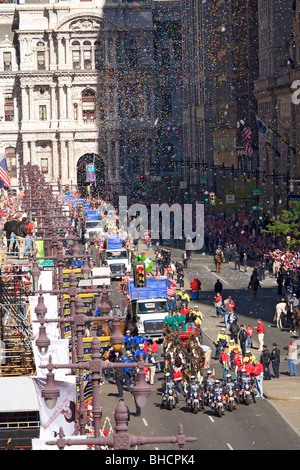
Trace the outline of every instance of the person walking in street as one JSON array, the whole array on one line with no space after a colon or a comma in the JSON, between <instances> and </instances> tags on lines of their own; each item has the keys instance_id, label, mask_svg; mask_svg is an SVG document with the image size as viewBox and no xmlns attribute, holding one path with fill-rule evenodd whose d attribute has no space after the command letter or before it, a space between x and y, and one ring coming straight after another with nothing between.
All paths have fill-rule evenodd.
<instances>
[{"instance_id":1,"label":"person walking in street","mask_svg":"<svg viewBox=\"0 0 300 470\"><path fill-rule=\"evenodd\" d=\"M273 347L270 358L272 362L272 366L275 378L279 378L280 357L280 351L277 346L277 343L273 343Z\"/></svg>"},{"instance_id":2,"label":"person walking in street","mask_svg":"<svg viewBox=\"0 0 300 470\"><path fill-rule=\"evenodd\" d=\"M216 310L216 317L218 318L223 317L222 306L222 297L220 293L219 292L215 295L214 299L214 303Z\"/></svg>"},{"instance_id":3,"label":"person walking in street","mask_svg":"<svg viewBox=\"0 0 300 470\"><path fill-rule=\"evenodd\" d=\"M289 368L289 372L290 376L297 376L297 346L295 342L296 341L291 340L290 344L288 347L288 354L287 356Z\"/></svg>"},{"instance_id":4,"label":"person walking in street","mask_svg":"<svg viewBox=\"0 0 300 470\"><path fill-rule=\"evenodd\" d=\"M228 328L230 327L229 322L228 320L230 312L229 307L227 300L225 300L222 306L222 310L224 318L225 327Z\"/></svg>"},{"instance_id":5,"label":"person walking in street","mask_svg":"<svg viewBox=\"0 0 300 470\"><path fill-rule=\"evenodd\" d=\"M126 375L126 373L125 368L115 368L113 374L113 380L115 381L118 391L118 397L121 398L123 397L123 387ZM123 362L121 356L119 356L119 352L115 352L115 357L114 362L117 363L121 363Z\"/></svg>"},{"instance_id":6,"label":"person walking in street","mask_svg":"<svg viewBox=\"0 0 300 470\"><path fill-rule=\"evenodd\" d=\"M264 340L264 336L265 330L263 322L262 323L261 319L257 319L257 327L256 327L258 339L260 347L259 346L259 351L262 352L263 348Z\"/></svg>"},{"instance_id":7,"label":"person walking in street","mask_svg":"<svg viewBox=\"0 0 300 470\"><path fill-rule=\"evenodd\" d=\"M244 272L247 272L247 262L248 258L246 252L243 253L243 257L242 259L244 268Z\"/></svg>"},{"instance_id":8,"label":"person walking in street","mask_svg":"<svg viewBox=\"0 0 300 470\"><path fill-rule=\"evenodd\" d=\"M237 250L236 252L235 250L234 257L235 268L233 269L238 270L236 269L240 270L240 255Z\"/></svg>"},{"instance_id":9,"label":"person walking in street","mask_svg":"<svg viewBox=\"0 0 300 470\"><path fill-rule=\"evenodd\" d=\"M191 290L192 294L191 299L192 301L195 300L197 301L198 299L198 282L196 278L195 277L191 283L190 281Z\"/></svg>"},{"instance_id":10,"label":"person walking in street","mask_svg":"<svg viewBox=\"0 0 300 470\"><path fill-rule=\"evenodd\" d=\"M215 294L219 293L222 294L223 285L222 284L218 278L214 286L214 290Z\"/></svg>"},{"instance_id":11,"label":"person walking in street","mask_svg":"<svg viewBox=\"0 0 300 470\"><path fill-rule=\"evenodd\" d=\"M187 268L187 264L188 256L186 252L186 251L185 249L182 255L183 265L184 268Z\"/></svg>"},{"instance_id":12,"label":"person walking in street","mask_svg":"<svg viewBox=\"0 0 300 470\"><path fill-rule=\"evenodd\" d=\"M237 339L240 329L236 321L233 321L230 325L229 329L230 333L230 335L231 339L235 341L235 343L237 343Z\"/></svg>"},{"instance_id":13,"label":"person walking in street","mask_svg":"<svg viewBox=\"0 0 300 470\"><path fill-rule=\"evenodd\" d=\"M247 355L246 354L246 348L247 336L247 332L244 326L245 325L241 325L239 335L240 348L241 346L243 356Z\"/></svg>"},{"instance_id":14,"label":"person walking in street","mask_svg":"<svg viewBox=\"0 0 300 470\"><path fill-rule=\"evenodd\" d=\"M271 355L269 350L267 349L267 345L263 345L263 350L260 358L260 362L262 363L264 371L264 380L271 380L271 375L269 367L271 359Z\"/></svg>"},{"instance_id":15,"label":"person walking in street","mask_svg":"<svg viewBox=\"0 0 300 470\"><path fill-rule=\"evenodd\" d=\"M264 398L263 393L263 388L264 370L263 366L260 361L255 361L254 363L255 367L254 371L255 379L256 383L257 393L256 397Z\"/></svg>"},{"instance_id":16,"label":"person walking in street","mask_svg":"<svg viewBox=\"0 0 300 470\"><path fill-rule=\"evenodd\" d=\"M221 358L220 361L222 365L223 374L222 377L223 380L226 380L226 377L228 373L230 366L230 362L229 357L227 352L227 348L226 346L222 348Z\"/></svg>"},{"instance_id":17,"label":"person walking in street","mask_svg":"<svg viewBox=\"0 0 300 470\"><path fill-rule=\"evenodd\" d=\"M246 331L247 331L247 345L246 343L247 348L252 348L253 346L253 340L252 342L253 336L253 329L251 325L252 324L249 324Z\"/></svg>"}]
</instances>

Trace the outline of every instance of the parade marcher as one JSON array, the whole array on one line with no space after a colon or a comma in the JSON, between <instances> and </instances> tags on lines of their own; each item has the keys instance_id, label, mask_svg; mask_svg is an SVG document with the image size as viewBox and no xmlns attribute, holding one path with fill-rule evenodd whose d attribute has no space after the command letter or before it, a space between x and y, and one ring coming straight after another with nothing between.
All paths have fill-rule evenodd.
<instances>
[{"instance_id":1,"label":"parade marcher","mask_svg":"<svg viewBox=\"0 0 300 470\"><path fill-rule=\"evenodd\" d=\"M146 338L141 335L143 334L139 333L137 335L133 337L132 344L134 350L136 351L138 349L139 345L140 344L144 345L145 343L148 344L148 342Z\"/></svg>"},{"instance_id":2,"label":"parade marcher","mask_svg":"<svg viewBox=\"0 0 300 470\"><path fill-rule=\"evenodd\" d=\"M263 345L263 350L260 358L260 362L262 363L264 371L264 380L271 380L271 375L269 367L271 359L271 355L269 350L267 349L267 345Z\"/></svg>"},{"instance_id":3,"label":"parade marcher","mask_svg":"<svg viewBox=\"0 0 300 470\"><path fill-rule=\"evenodd\" d=\"M161 371L161 367L160 363L158 359L158 347L157 338L153 338L152 343L150 349L152 352L152 354L156 362L156 366L159 373Z\"/></svg>"},{"instance_id":4,"label":"parade marcher","mask_svg":"<svg viewBox=\"0 0 300 470\"><path fill-rule=\"evenodd\" d=\"M143 360L146 362L148 361L148 357L143 344L141 343L140 343L137 350L136 351L133 356L135 361L137 361L139 360L141 355L143 356L142 359Z\"/></svg>"},{"instance_id":5,"label":"parade marcher","mask_svg":"<svg viewBox=\"0 0 300 470\"><path fill-rule=\"evenodd\" d=\"M125 335L124 336L124 344L126 351L131 350L131 349L133 345L133 336L130 332L130 330L127 330Z\"/></svg>"},{"instance_id":6,"label":"parade marcher","mask_svg":"<svg viewBox=\"0 0 300 470\"><path fill-rule=\"evenodd\" d=\"M214 292L217 294L218 293L222 294L223 285L222 284L218 278L214 286Z\"/></svg>"},{"instance_id":7,"label":"parade marcher","mask_svg":"<svg viewBox=\"0 0 300 470\"><path fill-rule=\"evenodd\" d=\"M273 348L271 352L271 356L270 359L272 363L272 366L275 378L279 378L279 374L280 358L280 351L277 346L277 343L273 343Z\"/></svg>"},{"instance_id":8,"label":"parade marcher","mask_svg":"<svg viewBox=\"0 0 300 470\"><path fill-rule=\"evenodd\" d=\"M216 343L214 343L216 346L216 354L215 359L219 358L220 353L221 349L222 348L226 346L228 342L228 336L229 335L225 334L225 330L223 327L220 331L220 333L218 334Z\"/></svg>"},{"instance_id":9,"label":"parade marcher","mask_svg":"<svg viewBox=\"0 0 300 470\"><path fill-rule=\"evenodd\" d=\"M248 324L247 331L246 329L247 333L247 342L246 346L249 348L252 348L253 346L253 329L251 325L252 324Z\"/></svg>"},{"instance_id":10,"label":"parade marcher","mask_svg":"<svg viewBox=\"0 0 300 470\"><path fill-rule=\"evenodd\" d=\"M240 270L240 255L237 250L236 252L235 250L234 257L235 268L233 269L238 270L236 269Z\"/></svg>"},{"instance_id":11,"label":"parade marcher","mask_svg":"<svg viewBox=\"0 0 300 470\"><path fill-rule=\"evenodd\" d=\"M237 340L240 329L240 328L236 321L234 320L230 325L229 330L231 339L233 339L236 344L238 340Z\"/></svg>"},{"instance_id":12,"label":"parade marcher","mask_svg":"<svg viewBox=\"0 0 300 470\"><path fill-rule=\"evenodd\" d=\"M237 381L238 380L241 378L241 373L242 371L245 367L245 362L244 362L242 353L236 348L234 348L234 367Z\"/></svg>"},{"instance_id":13,"label":"parade marcher","mask_svg":"<svg viewBox=\"0 0 300 470\"><path fill-rule=\"evenodd\" d=\"M218 318L223 317L222 306L222 297L220 293L218 292L217 292L214 298L214 305L216 309L216 317Z\"/></svg>"},{"instance_id":14,"label":"parade marcher","mask_svg":"<svg viewBox=\"0 0 300 470\"><path fill-rule=\"evenodd\" d=\"M188 268L187 267L188 256L187 253L185 249L182 255L183 265L184 268Z\"/></svg>"},{"instance_id":15,"label":"parade marcher","mask_svg":"<svg viewBox=\"0 0 300 470\"><path fill-rule=\"evenodd\" d=\"M247 272L247 264L248 258L246 252L244 252L243 255L242 259L244 268L244 272Z\"/></svg>"},{"instance_id":16,"label":"parade marcher","mask_svg":"<svg viewBox=\"0 0 300 470\"><path fill-rule=\"evenodd\" d=\"M150 384L154 384L155 379L155 375L157 362L155 359L151 350L149 350L148 355L148 359L149 377L149 382Z\"/></svg>"},{"instance_id":17,"label":"parade marcher","mask_svg":"<svg viewBox=\"0 0 300 470\"><path fill-rule=\"evenodd\" d=\"M118 397L121 398L123 397L123 387L126 374L125 368L115 368L113 372L113 379L115 382L117 386L118 392ZM114 362L117 363L121 363L122 359L118 352L115 352L115 357Z\"/></svg>"},{"instance_id":18,"label":"parade marcher","mask_svg":"<svg viewBox=\"0 0 300 470\"><path fill-rule=\"evenodd\" d=\"M229 320L228 322L229 314L230 314L228 302L225 300L222 306L222 310L224 317L224 321L226 329L227 328L229 328Z\"/></svg>"},{"instance_id":19,"label":"parade marcher","mask_svg":"<svg viewBox=\"0 0 300 470\"><path fill-rule=\"evenodd\" d=\"M180 309L180 313L186 316L188 314L189 310L189 309L185 303L183 303Z\"/></svg>"},{"instance_id":20,"label":"parade marcher","mask_svg":"<svg viewBox=\"0 0 300 470\"><path fill-rule=\"evenodd\" d=\"M290 344L288 347L288 353L287 357L289 368L289 375L292 376L297 376L297 358L298 360L297 351L297 346L295 342L296 341L291 340Z\"/></svg>"},{"instance_id":21,"label":"parade marcher","mask_svg":"<svg viewBox=\"0 0 300 470\"><path fill-rule=\"evenodd\" d=\"M136 372L135 368L131 367L126 367L125 370L126 374L124 379L127 388L127 392L131 390L131 382L132 378ZM127 364L134 363L134 360L133 355L131 351L127 351L127 353L123 360L123 363L129 363Z\"/></svg>"},{"instance_id":22,"label":"parade marcher","mask_svg":"<svg viewBox=\"0 0 300 470\"><path fill-rule=\"evenodd\" d=\"M198 299L198 282L196 278L194 278L192 282L190 282L191 289L192 293L191 299L192 301L195 300L197 301Z\"/></svg>"},{"instance_id":23,"label":"parade marcher","mask_svg":"<svg viewBox=\"0 0 300 470\"><path fill-rule=\"evenodd\" d=\"M264 340L264 336L265 330L264 325L261 320L262 319L257 319L257 327L255 327L257 331L257 334L260 347L259 346L259 351L262 352L263 348Z\"/></svg>"},{"instance_id":24,"label":"parade marcher","mask_svg":"<svg viewBox=\"0 0 300 470\"><path fill-rule=\"evenodd\" d=\"M223 347L222 352L220 357L220 361L222 365L223 374L222 379L225 380L229 370L230 366L230 362L227 351L227 346Z\"/></svg>"},{"instance_id":25,"label":"parade marcher","mask_svg":"<svg viewBox=\"0 0 300 470\"><path fill-rule=\"evenodd\" d=\"M186 332L186 316L182 313L179 311L177 311L175 315L176 321L175 326L178 333L185 332Z\"/></svg>"},{"instance_id":26,"label":"parade marcher","mask_svg":"<svg viewBox=\"0 0 300 470\"><path fill-rule=\"evenodd\" d=\"M240 328L239 336L239 340L242 351L243 356L245 356L246 352L247 333L247 332L244 326L245 325L241 325Z\"/></svg>"}]
</instances>

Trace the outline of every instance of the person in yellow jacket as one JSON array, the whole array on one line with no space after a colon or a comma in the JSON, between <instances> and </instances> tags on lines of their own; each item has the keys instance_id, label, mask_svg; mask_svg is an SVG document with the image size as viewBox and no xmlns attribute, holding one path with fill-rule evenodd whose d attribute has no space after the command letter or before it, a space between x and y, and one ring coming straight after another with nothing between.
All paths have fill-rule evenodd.
<instances>
[{"instance_id":1,"label":"person in yellow jacket","mask_svg":"<svg viewBox=\"0 0 300 470\"><path fill-rule=\"evenodd\" d=\"M196 305L193 310L193 313L195 317L195 324L201 326L203 318L203 314L202 313L198 308Z\"/></svg>"},{"instance_id":2,"label":"person in yellow jacket","mask_svg":"<svg viewBox=\"0 0 300 470\"><path fill-rule=\"evenodd\" d=\"M216 358L218 358L220 354L221 348L227 345L228 341L228 336L225 332L225 330L223 327L220 331L220 332L218 335L217 340L215 344L217 349L216 350Z\"/></svg>"}]
</instances>

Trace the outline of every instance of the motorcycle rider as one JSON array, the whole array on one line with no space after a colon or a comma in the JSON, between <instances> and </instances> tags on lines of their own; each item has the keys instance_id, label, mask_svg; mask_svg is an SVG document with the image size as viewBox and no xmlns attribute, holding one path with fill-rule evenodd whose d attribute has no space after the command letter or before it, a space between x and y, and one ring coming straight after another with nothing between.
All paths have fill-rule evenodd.
<instances>
[{"instance_id":1,"label":"motorcycle rider","mask_svg":"<svg viewBox=\"0 0 300 470\"><path fill-rule=\"evenodd\" d=\"M251 379L247 373L245 368L243 368L241 372L241 376L238 382L239 388L239 390L247 383L252 385L252 391L251 393L254 404L256 402L254 390L253 386L254 382L253 379Z\"/></svg>"},{"instance_id":2,"label":"motorcycle rider","mask_svg":"<svg viewBox=\"0 0 300 470\"><path fill-rule=\"evenodd\" d=\"M169 372L168 371L165 375L165 380L163 382L163 386L164 390L171 390L171 388L174 392L176 389L176 387L174 381ZM176 402L178 402L178 394L176 397Z\"/></svg>"},{"instance_id":3,"label":"motorcycle rider","mask_svg":"<svg viewBox=\"0 0 300 470\"><path fill-rule=\"evenodd\" d=\"M209 405L210 400L212 392L213 392L215 382L213 376L213 374L211 370L208 370L207 373L206 377L203 379L203 383L204 397L205 405Z\"/></svg>"},{"instance_id":4,"label":"motorcycle rider","mask_svg":"<svg viewBox=\"0 0 300 470\"><path fill-rule=\"evenodd\" d=\"M194 375L193 374L190 378L190 383L188 384L186 398L187 405L188 407L189 395L195 393L199 393L200 388L200 384L199 383Z\"/></svg>"}]
</instances>

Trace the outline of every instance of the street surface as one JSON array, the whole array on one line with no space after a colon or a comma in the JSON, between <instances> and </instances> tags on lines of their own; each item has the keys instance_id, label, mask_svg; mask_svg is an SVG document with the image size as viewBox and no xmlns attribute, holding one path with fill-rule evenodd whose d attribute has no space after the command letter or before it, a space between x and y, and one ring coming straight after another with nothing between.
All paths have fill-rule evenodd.
<instances>
[{"instance_id":1,"label":"street surface","mask_svg":"<svg viewBox=\"0 0 300 470\"><path fill-rule=\"evenodd\" d=\"M176 435L179 422L183 424L185 436L197 437L197 441L186 446L186 450L278 450L300 450L299 424L293 427L282 416L280 409L276 409L268 399L257 399L256 403L249 406L239 405L237 410L230 412L219 418L207 407L196 415L186 410L184 397L180 394L179 405L173 411L160 409L163 373L156 373L156 383L151 386L152 393L140 417L135 417L135 406L130 392L124 391L124 400L130 411L129 433L159 436ZM267 274L258 292L257 299L253 299L252 291L247 289L252 269L235 271L233 263L223 264L220 274L216 274L212 256L194 253L185 270L185 288L189 289L189 282L197 276L203 284L198 305L203 314L203 343L211 347L213 357L216 350L211 341L215 340L223 322L215 316L215 308L213 303L215 283L218 277L223 285L223 299L230 294L236 303L236 311L239 317L238 324L256 326L256 319L260 318L265 324L265 342L271 351L274 340L281 351L280 377L277 381L299 380L299 377L289 378L288 373L288 365L284 358L286 354L285 348L293 336L287 331L278 330L273 322L274 310L277 296L275 279ZM102 421L114 426L113 413L117 403L117 389L113 382L106 382L102 388L101 400L104 412ZM117 288L119 282L113 282L111 297L114 305L120 301L120 294ZM145 446L146 449L175 450L175 445L157 445ZM217 360L212 360L210 368L215 370L215 376L221 378L221 367ZM182 250L171 249L172 259L181 259ZM251 351L259 358L256 332L254 332L254 347ZM299 401L289 402L291 413L299 408ZM153 249L149 249L148 255L153 257ZM269 387L275 379L267 382ZM196 301L189 304L194 305Z\"/></svg>"}]
</instances>

